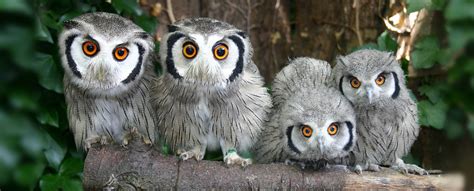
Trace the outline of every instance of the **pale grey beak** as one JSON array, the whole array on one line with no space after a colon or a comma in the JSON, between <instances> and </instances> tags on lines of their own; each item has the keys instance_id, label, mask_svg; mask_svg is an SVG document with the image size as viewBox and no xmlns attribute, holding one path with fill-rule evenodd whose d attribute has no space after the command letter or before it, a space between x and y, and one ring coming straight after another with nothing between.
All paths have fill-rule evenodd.
<instances>
[{"instance_id":1,"label":"pale grey beak","mask_svg":"<svg viewBox=\"0 0 474 191\"><path fill-rule=\"evenodd\" d=\"M365 87L365 91L366 91L369 102L370 103L372 102L373 96L373 92L374 88L371 86L367 86Z\"/></svg>"}]
</instances>

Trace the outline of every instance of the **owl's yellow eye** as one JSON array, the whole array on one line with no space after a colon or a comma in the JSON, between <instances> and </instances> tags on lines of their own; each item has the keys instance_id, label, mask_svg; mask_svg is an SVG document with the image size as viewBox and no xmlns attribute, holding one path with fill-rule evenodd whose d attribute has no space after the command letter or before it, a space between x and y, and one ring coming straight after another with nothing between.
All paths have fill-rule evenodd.
<instances>
[{"instance_id":1,"label":"owl's yellow eye","mask_svg":"<svg viewBox=\"0 0 474 191\"><path fill-rule=\"evenodd\" d=\"M336 123L332 123L328 128L327 130L329 135L333 136L333 135L337 134L338 130L338 125Z\"/></svg>"},{"instance_id":2,"label":"owl's yellow eye","mask_svg":"<svg viewBox=\"0 0 474 191\"><path fill-rule=\"evenodd\" d=\"M198 49L193 43L189 42L188 42L184 44L183 47L182 54L183 52L184 57L189 58L187 59L191 59L193 58L197 55Z\"/></svg>"},{"instance_id":3,"label":"owl's yellow eye","mask_svg":"<svg viewBox=\"0 0 474 191\"><path fill-rule=\"evenodd\" d=\"M94 56L98 51L98 47L97 47L96 43L95 43L92 41L87 41L82 44L82 47L84 54L90 57Z\"/></svg>"},{"instance_id":4,"label":"owl's yellow eye","mask_svg":"<svg viewBox=\"0 0 474 191\"><path fill-rule=\"evenodd\" d=\"M376 79L376 81L375 79L376 84L380 86L384 84L385 80L385 76L382 74L380 74Z\"/></svg>"},{"instance_id":5,"label":"owl's yellow eye","mask_svg":"<svg viewBox=\"0 0 474 191\"><path fill-rule=\"evenodd\" d=\"M305 124L301 130L303 135L304 136L308 138L311 137L313 131L311 127L306 125Z\"/></svg>"},{"instance_id":6,"label":"owl's yellow eye","mask_svg":"<svg viewBox=\"0 0 474 191\"><path fill-rule=\"evenodd\" d=\"M126 59L129 53L128 49L124 47L117 47L116 49L115 47L114 54L114 58L119 61L121 61L125 60L125 57Z\"/></svg>"},{"instance_id":7,"label":"owl's yellow eye","mask_svg":"<svg viewBox=\"0 0 474 191\"><path fill-rule=\"evenodd\" d=\"M353 77L352 78L350 81L350 83L352 87L353 88L357 89L358 88L361 86L361 83L357 78Z\"/></svg>"},{"instance_id":8,"label":"owl's yellow eye","mask_svg":"<svg viewBox=\"0 0 474 191\"><path fill-rule=\"evenodd\" d=\"M226 45L222 43L221 44L217 44L214 48L213 50L214 54L214 57L218 60L222 60L226 58L228 54L228 49L227 45Z\"/></svg>"}]
</instances>

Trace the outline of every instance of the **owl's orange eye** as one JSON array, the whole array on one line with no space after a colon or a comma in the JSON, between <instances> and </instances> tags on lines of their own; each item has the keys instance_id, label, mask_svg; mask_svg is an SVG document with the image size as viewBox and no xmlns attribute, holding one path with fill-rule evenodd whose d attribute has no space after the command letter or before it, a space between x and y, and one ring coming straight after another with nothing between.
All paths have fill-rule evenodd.
<instances>
[{"instance_id":1,"label":"owl's orange eye","mask_svg":"<svg viewBox=\"0 0 474 191\"><path fill-rule=\"evenodd\" d=\"M184 56L185 57L189 59L191 59L195 57L197 55L198 49L193 43L189 42L188 42L183 45L183 47L182 52Z\"/></svg>"},{"instance_id":2,"label":"owl's orange eye","mask_svg":"<svg viewBox=\"0 0 474 191\"><path fill-rule=\"evenodd\" d=\"M328 128L327 130L329 135L333 136L333 135L337 134L338 130L338 125L336 123L332 123Z\"/></svg>"},{"instance_id":3,"label":"owl's orange eye","mask_svg":"<svg viewBox=\"0 0 474 191\"><path fill-rule=\"evenodd\" d=\"M358 88L361 86L361 83L357 78L353 77L352 78L350 81L350 83L352 87L357 89Z\"/></svg>"},{"instance_id":4,"label":"owl's orange eye","mask_svg":"<svg viewBox=\"0 0 474 191\"><path fill-rule=\"evenodd\" d=\"M122 61L126 59L129 53L128 49L124 47L118 47L114 49L114 58L119 61Z\"/></svg>"},{"instance_id":5,"label":"owl's orange eye","mask_svg":"<svg viewBox=\"0 0 474 191\"><path fill-rule=\"evenodd\" d=\"M375 79L376 84L380 86L384 84L385 80L385 76L382 74L380 74L376 79L376 81Z\"/></svg>"},{"instance_id":6,"label":"owl's orange eye","mask_svg":"<svg viewBox=\"0 0 474 191\"><path fill-rule=\"evenodd\" d=\"M226 58L228 54L228 49L227 45L226 45L222 43L215 45L213 50L214 54L214 57L218 60L222 60Z\"/></svg>"},{"instance_id":7,"label":"owl's orange eye","mask_svg":"<svg viewBox=\"0 0 474 191\"><path fill-rule=\"evenodd\" d=\"M82 44L82 47L84 54L90 57L94 56L98 51L98 47L97 47L96 43L95 43L92 41L87 41Z\"/></svg>"},{"instance_id":8,"label":"owl's orange eye","mask_svg":"<svg viewBox=\"0 0 474 191\"><path fill-rule=\"evenodd\" d=\"M304 136L308 138L311 137L313 131L311 127L306 125L305 124L301 130L303 135Z\"/></svg>"}]
</instances>

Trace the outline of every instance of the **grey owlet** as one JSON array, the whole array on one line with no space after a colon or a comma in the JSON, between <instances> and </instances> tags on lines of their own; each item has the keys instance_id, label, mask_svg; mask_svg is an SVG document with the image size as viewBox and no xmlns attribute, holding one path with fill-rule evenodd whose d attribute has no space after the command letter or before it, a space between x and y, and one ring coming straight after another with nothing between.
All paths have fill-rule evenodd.
<instances>
[{"instance_id":1,"label":"grey owlet","mask_svg":"<svg viewBox=\"0 0 474 191\"><path fill-rule=\"evenodd\" d=\"M274 105L271 118L266 125L258 141L253 150L257 162L265 163L274 162L297 162L301 164L317 165L324 164L328 161L348 155L355 144L356 138L356 129L355 114L353 109L348 100L336 89L327 86L331 81L331 67L327 62L309 58L298 58L291 61L289 65L284 68L277 74L272 87Z\"/></svg>"},{"instance_id":2,"label":"grey owlet","mask_svg":"<svg viewBox=\"0 0 474 191\"><path fill-rule=\"evenodd\" d=\"M390 166L395 169L404 172L412 172L420 174L426 174L426 171L415 165L405 164L401 158L409 153L411 147L418 135L420 129L418 124L417 109L416 103L410 98L408 90L405 84L405 78L404 73L399 63L391 53L375 50L359 50L346 56L342 56L337 59L337 63L333 71L334 86L336 86L353 105L357 116L357 127L358 141L353 151L354 157L353 161L357 172L364 170L378 170L380 165L386 166Z\"/></svg>"},{"instance_id":3,"label":"grey owlet","mask_svg":"<svg viewBox=\"0 0 474 191\"><path fill-rule=\"evenodd\" d=\"M64 89L67 106L67 113L70 127L74 135L76 146L87 150L94 143L99 142L103 144L114 142L126 145L131 137L131 133L138 133L146 144L150 144L154 142L156 123L154 111L149 102L149 88L154 77L153 65L151 61L154 44L151 36L129 20L114 14L98 12L94 13L84 14L64 23L64 28L59 38L60 53L64 70Z\"/></svg>"},{"instance_id":4,"label":"grey owlet","mask_svg":"<svg viewBox=\"0 0 474 191\"><path fill-rule=\"evenodd\" d=\"M153 86L152 103L156 108L156 112L159 120L159 134L170 148L184 160L191 158L202 160L207 150L221 150L226 164L248 165L251 161L242 157L242 152L247 151L256 141L271 106L271 99L266 89L263 85L263 80L256 66L251 59L253 50L248 36L228 23L208 18L192 18L179 21L168 27L170 32L162 38L160 49L160 57L164 73Z\"/></svg>"}]
</instances>

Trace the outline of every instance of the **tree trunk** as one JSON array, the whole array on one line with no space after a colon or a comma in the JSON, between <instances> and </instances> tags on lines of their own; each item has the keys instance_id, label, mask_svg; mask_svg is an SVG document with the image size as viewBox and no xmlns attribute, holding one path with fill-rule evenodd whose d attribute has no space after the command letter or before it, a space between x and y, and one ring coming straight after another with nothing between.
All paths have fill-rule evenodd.
<instances>
[{"instance_id":1,"label":"tree trunk","mask_svg":"<svg viewBox=\"0 0 474 191\"><path fill-rule=\"evenodd\" d=\"M99 146L91 148L85 161L84 176L84 190L165 190L216 189L223 190L238 189L246 190L269 189L361 189L425 189L462 190L464 183L461 175L444 175L428 176L404 175L389 169L384 169L380 172L365 172L360 175L340 169L325 169L321 171L307 170L302 170L294 166L289 166L282 164L256 164L248 166L244 169L238 166L226 167L222 161L202 161L198 162L194 160L180 161L175 156L165 156L155 149L132 142L128 148L117 146Z\"/></svg>"}]
</instances>

